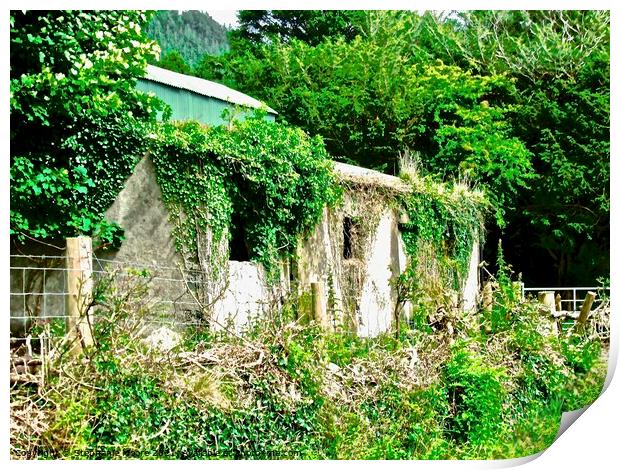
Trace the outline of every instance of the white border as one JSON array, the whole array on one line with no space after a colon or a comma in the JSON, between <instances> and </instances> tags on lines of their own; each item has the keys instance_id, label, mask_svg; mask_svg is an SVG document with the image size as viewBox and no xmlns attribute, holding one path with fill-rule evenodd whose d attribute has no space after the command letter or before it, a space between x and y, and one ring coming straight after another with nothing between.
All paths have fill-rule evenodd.
<instances>
[{"instance_id":1,"label":"white border","mask_svg":"<svg viewBox=\"0 0 620 470\"><path fill-rule=\"evenodd\" d=\"M476 461L433 462L421 461L381 462L380 466L407 467L431 466L435 468L494 468L518 465L530 460L527 467L545 469L558 467L567 468L595 469L615 468L619 461L618 428L620 424L620 387L617 379L612 381L602 395L549 449L533 460L527 458L514 461ZM381 1L321 1L291 2L279 0L263 1L230 0L224 5L231 9L335 9L468 9L612 9L612 136L619 134L615 119L618 115L617 74L618 55L617 50L618 33L616 8L611 1L502 1L424 1L408 2L387 0ZM0 25L0 32L4 46L1 50L5 74L9 72L9 46L8 9L77 8L102 9L207 9L222 10L222 3L213 1L201 2L180 0L175 2L159 0L143 1L52 1L48 2L25 0L20 2L9 1ZM2 276L5 294L2 298L5 313L9 311L8 266L9 254L8 231L9 188L8 179L9 153L8 78L0 92L5 111L2 116L4 149L0 174L4 183L1 187L3 216L0 223L0 233L6 234L2 240L3 264ZM9 465L30 466L44 465L48 462L9 462L8 422L8 393L6 393L1 410L5 426L2 438L3 455ZM231 462L215 461L207 463L210 467L249 466L268 469L289 467L290 462ZM619 323L615 312L612 316L612 347L610 355L610 371L614 370L617 364ZM616 298L616 280L618 276L618 252L612 242L611 262L612 296ZM319 463L326 466L361 467L375 466L378 462L341 462L330 461ZM616 142L612 141L611 180L618 181ZM179 462L158 462L132 462L131 466L142 467L179 466ZM8 392L8 362L6 356L1 365L0 376ZM617 203L618 192L612 184L612 214ZM84 462L55 462L56 465L67 466L84 465ZM615 241L619 235L617 225L612 222L611 233ZM315 466L315 462L295 461L294 466ZM3 323L4 337L8 337L8 314ZM92 462L87 465L118 465L114 462ZM185 466L205 465L205 462L181 462Z\"/></svg>"}]
</instances>

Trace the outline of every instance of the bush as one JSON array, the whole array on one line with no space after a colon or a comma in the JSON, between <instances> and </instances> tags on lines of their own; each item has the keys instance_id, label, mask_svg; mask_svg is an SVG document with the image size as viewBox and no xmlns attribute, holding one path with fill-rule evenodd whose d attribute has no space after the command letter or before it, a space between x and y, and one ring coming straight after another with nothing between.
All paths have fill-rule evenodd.
<instances>
[{"instance_id":1,"label":"bush","mask_svg":"<svg viewBox=\"0 0 620 470\"><path fill-rule=\"evenodd\" d=\"M472 445L483 445L497 439L502 427L502 406L506 397L506 393L502 385L505 374L500 368L493 367L485 363L483 356L467 348L467 344L459 343L455 346L451 359L446 365L444 371L444 378L447 395L450 405L450 414L447 425L447 436L460 442L465 441Z\"/></svg>"}]
</instances>

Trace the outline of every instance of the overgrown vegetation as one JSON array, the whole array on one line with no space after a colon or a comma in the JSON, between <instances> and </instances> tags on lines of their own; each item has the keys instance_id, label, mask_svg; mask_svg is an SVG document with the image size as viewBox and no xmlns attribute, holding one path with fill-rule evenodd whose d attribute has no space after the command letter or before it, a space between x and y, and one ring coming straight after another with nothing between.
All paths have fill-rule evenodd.
<instances>
[{"instance_id":1,"label":"overgrown vegetation","mask_svg":"<svg viewBox=\"0 0 620 470\"><path fill-rule=\"evenodd\" d=\"M172 220L178 251L210 276L226 266L229 240L234 236L275 276L279 259L294 253L297 242L319 221L323 208L338 199L327 150L342 159L394 172L398 154L419 152L424 170L400 169L411 191L382 195L401 211L401 228L411 264L397 280L396 330L371 339L321 331L316 324L300 324L301 300L294 298L240 335L214 331L214 324L184 330L176 346L163 350L146 341L153 317L146 271L100 283L96 296L95 345L76 358L59 348L40 388L18 385L11 389L11 453L16 458L496 458L523 456L544 449L554 439L561 412L585 406L599 395L605 373L606 342L599 338L600 325L554 334L552 322L515 290L503 252L499 251L494 304L475 313L463 313L453 295L462 287L473 242L482 238L482 218L491 211L500 229L519 222L515 232L556 259L560 282L581 265L590 276L607 268L588 260L608 251L609 181L609 92L608 15L597 12L554 13L492 12L464 13L457 18L407 12L244 12L229 55L203 58L195 70L205 78L220 80L267 101L299 128L266 121L260 114L219 127L155 121L164 106L133 87L159 49L142 31L149 17L141 12L11 12L11 235L18 240L91 235L118 247L123 229L102 219L138 160L148 152ZM188 70L178 54L170 53L162 65ZM370 226L377 214L372 206L357 210ZM378 193L369 190L358 198L361 202Z\"/></svg>"},{"instance_id":2,"label":"overgrown vegetation","mask_svg":"<svg viewBox=\"0 0 620 470\"><path fill-rule=\"evenodd\" d=\"M531 284L586 285L609 273L609 46L609 11L470 11L448 12L376 11L331 13L317 10L300 12L240 11L240 28L231 32L231 50L223 56L203 58L195 73L204 78L219 81L265 101L290 122L324 138L330 155L370 167L395 173L398 154L407 149L421 153L425 170L442 178L466 177L488 187L498 224L490 229L490 248L502 237L510 260ZM495 258L492 248L485 255Z\"/></svg>"},{"instance_id":3,"label":"overgrown vegetation","mask_svg":"<svg viewBox=\"0 0 620 470\"><path fill-rule=\"evenodd\" d=\"M11 116L11 234L21 240L28 236L38 239L62 238L79 234L98 236L105 242L117 244L122 237L122 228L104 221L103 214L112 203L136 164L146 150L147 138L161 105L155 100L135 90L136 78L143 75L147 60L158 53L158 46L144 37L141 27L147 20L145 13L134 11L85 12L81 11L12 11L10 16L11 36L10 110Z\"/></svg>"},{"instance_id":4,"label":"overgrown vegetation","mask_svg":"<svg viewBox=\"0 0 620 470\"><path fill-rule=\"evenodd\" d=\"M141 12L93 12L13 12L11 18L12 55L11 60L11 233L17 240L61 238L82 234L97 237L107 245L119 246L123 238L123 228L104 219L104 214L115 199L138 161L148 153L155 164L159 184L174 221L178 251L193 262L198 255L197 237L211 229L208 255L214 255L211 266L226 261L227 246L222 250L221 241L227 242L235 222L251 258L262 262L270 271L281 258L294 252L299 237L313 227L325 205L334 201L336 193L332 183L329 158L320 137L309 138L303 131L283 124L266 122L260 113L241 122L236 121L231 110L230 125L209 129L197 123L175 124L156 122L157 113L167 115L166 105L155 98L135 90L136 79L144 74L147 60L158 55L158 46L147 39L142 28L149 17ZM34 132L42 137L34 140L29 136Z\"/></svg>"},{"instance_id":5,"label":"overgrown vegetation","mask_svg":"<svg viewBox=\"0 0 620 470\"><path fill-rule=\"evenodd\" d=\"M403 238L409 255L415 264L422 244L429 242L435 250L435 255L440 257L445 266L443 279L450 288L461 289L468 270L473 245L484 240L484 223L488 212L492 206L483 190L471 189L465 182L442 184L437 182L428 176L422 176L415 167L401 169L401 178L412 186L412 192L403 197L403 207L408 217L407 221L401 224ZM415 166L420 167L419 161Z\"/></svg>"},{"instance_id":6,"label":"overgrown vegetation","mask_svg":"<svg viewBox=\"0 0 620 470\"><path fill-rule=\"evenodd\" d=\"M164 125L151 151L164 201L172 211L172 217L177 220L175 231L178 251L191 257L197 255L196 237L200 231L210 231L213 245L217 247L221 240L228 242L232 230L241 231L242 242L247 245L250 258L262 262L267 269L275 268L278 260L294 253L299 238L310 231L318 221L326 204L334 204L338 193L332 181L331 163L320 138L310 138L301 130L264 120L262 113L241 122L232 122L230 127L208 128L197 123L169 124ZM237 228L231 221L234 212Z\"/></svg>"},{"instance_id":7,"label":"overgrown vegetation","mask_svg":"<svg viewBox=\"0 0 620 470\"><path fill-rule=\"evenodd\" d=\"M398 339L389 334L366 340L341 333L324 333L314 324L303 326L295 321L297 308L294 302L248 329L243 337L214 331L206 326L186 330L176 345L153 347L156 343L143 337L154 312L148 309L148 273L143 272L101 283L97 291L96 345L81 357L56 356L44 387L15 386L11 391L11 453L14 458L159 458L192 459L232 458L429 459L518 457L541 451L555 439L561 412L587 405L600 393L607 366L595 328L582 335L571 332L559 337L551 334L551 321L539 313L536 304L521 303L499 296L497 306L511 311L504 324L485 329L486 314L458 315L454 329L421 330L403 329Z\"/></svg>"},{"instance_id":8,"label":"overgrown vegetation","mask_svg":"<svg viewBox=\"0 0 620 470\"><path fill-rule=\"evenodd\" d=\"M431 316L440 308L457 307L460 303L460 296L469 272L472 253L478 243L483 243L485 235L484 222L492 206L484 192L477 189L471 189L465 182L446 184L439 183L429 176L421 174L421 165L416 156L407 153L401 156L400 167L400 176L412 189L399 196L401 219L399 227L406 249L408 260L405 269L393 281L397 296L394 314L398 329L407 304L412 310L412 319L414 327L425 329Z\"/></svg>"},{"instance_id":9,"label":"overgrown vegetation","mask_svg":"<svg viewBox=\"0 0 620 470\"><path fill-rule=\"evenodd\" d=\"M501 236L509 259L529 283L588 284L609 273L609 12L599 11L483 11L420 14L403 11L306 11L240 11L240 27L230 32L231 50L223 55L204 55L192 70L174 50L167 51L162 65L223 83L267 102L291 123L323 137L329 152L338 158L395 173L398 153L407 150L420 152L425 170L441 179L465 177L488 188L498 227L490 227L486 258L495 258L492 247ZM104 222L101 216L140 156L157 106L132 88L136 78L142 74L147 60L156 60L156 48L143 32L149 18L139 12L12 12L11 17L11 182L11 230L18 237L48 238L79 234L102 234L105 242L119 243L123 230ZM196 12L159 12L157 17L193 31L212 29L206 15ZM40 203L30 204L32 193Z\"/></svg>"}]
</instances>

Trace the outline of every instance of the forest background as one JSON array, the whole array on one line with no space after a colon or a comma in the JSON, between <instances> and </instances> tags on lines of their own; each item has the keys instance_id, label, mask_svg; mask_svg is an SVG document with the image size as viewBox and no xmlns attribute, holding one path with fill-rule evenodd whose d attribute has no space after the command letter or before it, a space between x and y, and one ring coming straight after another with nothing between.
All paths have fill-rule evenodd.
<instances>
[{"instance_id":1,"label":"forest background","mask_svg":"<svg viewBox=\"0 0 620 470\"><path fill-rule=\"evenodd\" d=\"M608 11L454 11L433 12L393 11L239 10L237 27L228 30L215 22L207 13L196 11L158 11L146 32L162 46L161 67L222 83L266 102L280 113L280 118L324 139L328 150L336 159L397 174L399 156L406 153L416 156L424 172L445 179L458 178L486 188L495 208L495 218L488 224L484 258L492 261L501 238L507 260L529 285L595 285L598 279L609 277L610 170L609 159L610 71L610 15Z\"/></svg>"}]
</instances>

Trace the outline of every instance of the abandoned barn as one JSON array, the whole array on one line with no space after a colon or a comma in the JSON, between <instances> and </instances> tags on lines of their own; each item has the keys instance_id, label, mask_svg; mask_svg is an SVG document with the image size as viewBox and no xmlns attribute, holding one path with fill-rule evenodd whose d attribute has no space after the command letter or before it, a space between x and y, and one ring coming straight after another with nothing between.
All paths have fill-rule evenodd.
<instances>
[{"instance_id":1,"label":"abandoned barn","mask_svg":"<svg viewBox=\"0 0 620 470\"><path fill-rule=\"evenodd\" d=\"M197 264L191 265L176 251L169 211L164 204L153 164L147 155L138 164L106 214L106 218L124 228L125 239L119 250L95 254L93 269L96 274L121 266L137 268L146 267L153 273L152 294L159 302L162 319L172 319L180 325L197 320L200 300L211 307L215 328L229 324L239 331L286 300L290 295L311 296L324 326L331 329L345 329L361 336L374 336L391 328L397 300L394 281L406 268L407 256L399 226L402 214L382 196L411 190L400 178L342 163L335 163L336 177L343 189L342 203L334 208L324 207L322 218L309 237L300 244L294 257L281 263L279 281L269 281L261 264L250 260L236 233L231 234L230 245L221 247L228 259L218 276L211 276L208 259L210 251L198 249ZM58 267L65 248L33 243L11 248L11 328L18 331L33 316L61 317L65 314L66 274ZM153 92L171 106L173 120L194 119L208 125L223 124L222 111L229 108L242 118L244 112L258 108L266 110L266 119L273 120L277 113L254 99L216 83L149 66L148 75L137 85L141 90ZM464 309L474 309L478 287L479 248L473 243L468 273L458 300Z\"/></svg>"}]
</instances>

